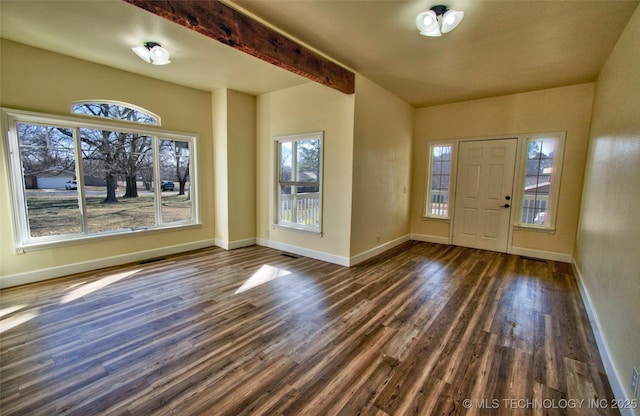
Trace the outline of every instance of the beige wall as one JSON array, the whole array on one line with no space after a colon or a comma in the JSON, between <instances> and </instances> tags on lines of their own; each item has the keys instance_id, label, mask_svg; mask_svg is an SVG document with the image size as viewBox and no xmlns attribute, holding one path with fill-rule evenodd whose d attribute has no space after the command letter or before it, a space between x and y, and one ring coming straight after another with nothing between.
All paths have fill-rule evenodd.
<instances>
[{"instance_id":1,"label":"beige wall","mask_svg":"<svg viewBox=\"0 0 640 416\"><path fill-rule=\"evenodd\" d=\"M35 250L17 256L13 246L13 228L9 193L11 189L3 146L0 162L0 274L1 278L40 270L40 277L51 277L61 270L56 267L120 256L126 256L139 252L150 252L157 249L198 243L205 244L213 242L214 230L213 214L212 121L211 93L205 92L168 83L3 40L0 79L0 106L69 116L71 102L84 99L108 99L122 101L138 105L162 116L162 128L198 134L199 198L202 227L178 231L160 231L149 234L137 234L119 238L116 245L113 239L75 244L44 250Z\"/></svg>"},{"instance_id":2,"label":"beige wall","mask_svg":"<svg viewBox=\"0 0 640 416\"><path fill-rule=\"evenodd\" d=\"M633 366L640 370L640 233L640 8L635 12L600 74L595 93L588 157L586 167L581 213L575 252L575 258L587 296L596 317L598 328L605 342L621 385L626 389L627 397L638 399L629 392Z\"/></svg>"},{"instance_id":3,"label":"beige wall","mask_svg":"<svg viewBox=\"0 0 640 416\"><path fill-rule=\"evenodd\" d=\"M353 154L354 96L344 94L314 83L298 86L262 95L257 99L257 176L257 234L261 244L280 247L286 246L328 255L325 259L335 262L339 262L349 257ZM315 131L324 131L323 200L323 236L314 234L276 228L272 228L274 205L272 197L274 186L274 148L273 137Z\"/></svg>"},{"instance_id":4,"label":"beige wall","mask_svg":"<svg viewBox=\"0 0 640 416\"><path fill-rule=\"evenodd\" d=\"M215 239L218 244L223 244L229 241L229 208L228 185L228 170L227 155L228 147L227 132L228 128L227 111L227 89L219 89L212 92L211 96L213 113L212 116L214 149L213 147L214 191L215 197L213 201L214 205Z\"/></svg>"},{"instance_id":5,"label":"beige wall","mask_svg":"<svg viewBox=\"0 0 640 416\"><path fill-rule=\"evenodd\" d=\"M228 137L227 158L229 177L228 187L229 209L229 243L255 240L256 234L256 97L228 89L227 97L228 107Z\"/></svg>"},{"instance_id":6,"label":"beige wall","mask_svg":"<svg viewBox=\"0 0 640 416\"><path fill-rule=\"evenodd\" d=\"M354 145L352 213L351 218L351 256L357 255L379 246L409 235L409 228L411 157L415 111L413 107L359 74L356 79Z\"/></svg>"},{"instance_id":7,"label":"beige wall","mask_svg":"<svg viewBox=\"0 0 640 416\"><path fill-rule=\"evenodd\" d=\"M449 224L440 221L423 219L425 196L426 160L429 142L433 140L490 137L510 137L524 133L566 131L566 139L557 220L555 233L519 230L514 231L513 247L556 253L570 257L573 249L580 203L582 183L591 111L594 84L583 84L573 86L423 108L417 110L415 139L413 155L411 233L418 236L428 236L438 240L449 238Z\"/></svg>"},{"instance_id":8,"label":"beige wall","mask_svg":"<svg viewBox=\"0 0 640 416\"><path fill-rule=\"evenodd\" d=\"M255 240L256 218L256 97L228 89L221 89L212 92L214 152L215 186L215 234L216 244L226 248L252 244Z\"/></svg>"}]
</instances>

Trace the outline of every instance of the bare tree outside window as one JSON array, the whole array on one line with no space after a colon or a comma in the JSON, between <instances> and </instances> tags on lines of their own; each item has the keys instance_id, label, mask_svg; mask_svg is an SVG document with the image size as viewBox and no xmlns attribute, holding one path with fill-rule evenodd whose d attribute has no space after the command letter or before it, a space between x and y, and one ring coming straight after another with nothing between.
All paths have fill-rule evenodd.
<instances>
[{"instance_id":1,"label":"bare tree outside window","mask_svg":"<svg viewBox=\"0 0 640 416\"><path fill-rule=\"evenodd\" d=\"M117 132L82 129L81 142L88 146L83 146L84 159L103 161L95 165L88 165L84 168L96 167L96 171L84 171L89 175L103 175L106 183L106 195L103 203L114 203L119 201L116 195L117 183L117 178L123 175L125 184L124 198L134 198L138 197L137 179L140 173L149 171L150 155L152 150L150 138L132 133ZM83 103L74 105L72 109L73 113L145 124L158 124L158 119L150 114L134 108L110 103Z\"/></svg>"}]
</instances>

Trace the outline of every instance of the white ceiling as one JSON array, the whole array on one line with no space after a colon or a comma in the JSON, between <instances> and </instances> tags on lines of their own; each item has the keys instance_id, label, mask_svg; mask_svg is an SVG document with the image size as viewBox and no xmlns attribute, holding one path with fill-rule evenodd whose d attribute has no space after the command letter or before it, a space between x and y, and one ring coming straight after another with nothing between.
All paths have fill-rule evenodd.
<instances>
[{"instance_id":1,"label":"white ceiling","mask_svg":"<svg viewBox=\"0 0 640 416\"><path fill-rule=\"evenodd\" d=\"M527 0L451 0L444 3L451 8L465 11L465 17L456 29L440 38L419 36L414 21L417 14L440 2L436 1L362 0L228 0L227 3L256 16L315 49L369 78L417 107L594 81L639 1L635 0L584 1L574 0L531 1ZM256 95L307 82L302 78L118 0L32 1L0 0L0 34L5 38L60 53L200 89L230 88ZM130 47L147 41L156 41L172 51L172 65L158 67L144 63L131 52Z\"/></svg>"}]
</instances>

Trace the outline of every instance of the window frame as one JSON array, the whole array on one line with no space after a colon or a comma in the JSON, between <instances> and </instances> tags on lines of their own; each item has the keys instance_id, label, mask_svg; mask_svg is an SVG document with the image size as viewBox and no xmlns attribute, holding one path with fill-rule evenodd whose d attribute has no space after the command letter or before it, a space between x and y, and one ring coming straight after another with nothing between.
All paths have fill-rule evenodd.
<instances>
[{"instance_id":1,"label":"window frame","mask_svg":"<svg viewBox=\"0 0 640 416\"><path fill-rule=\"evenodd\" d=\"M274 208L273 221L272 225L276 227L291 230L301 231L314 234L322 235L323 225L323 172L324 150L324 131L311 132L273 137L274 149L274 157L275 161L274 166ZM314 226L280 220L281 195L280 190L281 183L280 179L281 167L281 143L289 143L316 139L320 140L319 170L318 185L318 206L319 212L318 227ZM301 183L293 181L285 183Z\"/></svg>"},{"instance_id":2,"label":"window frame","mask_svg":"<svg viewBox=\"0 0 640 416\"><path fill-rule=\"evenodd\" d=\"M0 108L0 125L2 125L3 146L12 190L11 199L15 250L19 253L32 249L48 248L53 246L77 244L83 241L113 237L180 228L187 228L201 225L199 212L197 168L197 144L198 138L196 134L166 130L154 125L115 120L97 117L88 117L80 115L65 116L4 108ZM29 228L24 180L22 173L22 164L16 126L21 123L27 123L68 128L73 130L76 162L76 174L78 185L80 215L84 213L83 206L86 202L82 171L82 161L80 147L79 132L82 128L107 130L152 136L154 151L154 184L156 224L150 227L111 230L91 234L85 229L82 233L35 237L30 236ZM190 150L190 176L191 220L164 222L158 214L162 201L160 187L158 147L160 140L175 140L189 142Z\"/></svg>"},{"instance_id":3,"label":"window frame","mask_svg":"<svg viewBox=\"0 0 640 416\"><path fill-rule=\"evenodd\" d=\"M521 136L520 149L516 166L517 166L518 172L516 179L517 189L516 195L517 201L515 216L514 227L518 229L535 230L551 232L555 232L558 213L560 183L562 179L562 170L566 132L555 132L527 134ZM528 152L529 142L535 141L554 139L556 143L555 147L550 181L550 185L546 210L545 224L535 224L522 222L527 174L528 156Z\"/></svg>"},{"instance_id":4,"label":"window frame","mask_svg":"<svg viewBox=\"0 0 640 416\"><path fill-rule=\"evenodd\" d=\"M451 141L433 141L428 143L427 153L425 194L425 200L423 206L423 217L432 220L443 220L450 221L452 217L452 212L454 200L454 196L452 192L452 185L456 170L456 146L457 142ZM450 147L450 159L448 191L448 198L447 215L442 215L432 214L430 208L432 196L432 167L434 162L433 151L435 147Z\"/></svg>"}]
</instances>

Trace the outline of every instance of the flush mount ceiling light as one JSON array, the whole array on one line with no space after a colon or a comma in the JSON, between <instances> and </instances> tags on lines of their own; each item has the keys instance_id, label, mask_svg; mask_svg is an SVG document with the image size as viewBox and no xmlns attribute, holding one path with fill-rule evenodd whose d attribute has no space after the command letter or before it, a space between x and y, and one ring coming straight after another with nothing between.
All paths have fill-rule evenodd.
<instances>
[{"instance_id":1,"label":"flush mount ceiling light","mask_svg":"<svg viewBox=\"0 0 640 416\"><path fill-rule=\"evenodd\" d=\"M442 35L442 33L447 33L454 29L460 22L464 16L464 12L448 9L447 6L441 5L437 5L430 8L430 10L418 14L416 18L416 25L421 35L426 36L437 37Z\"/></svg>"},{"instance_id":2,"label":"flush mount ceiling light","mask_svg":"<svg viewBox=\"0 0 640 416\"><path fill-rule=\"evenodd\" d=\"M147 42L142 45L132 48L133 52L146 62L151 63L155 65L165 65L170 63L170 54L168 50L164 48L159 44L154 42Z\"/></svg>"}]
</instances>

